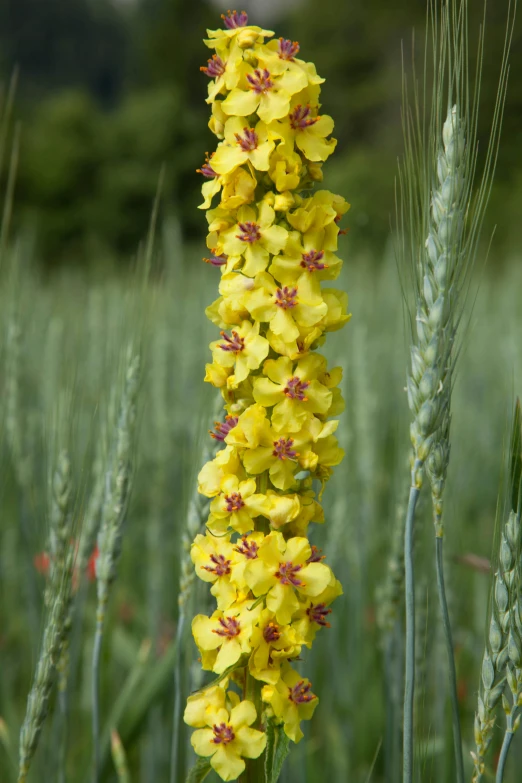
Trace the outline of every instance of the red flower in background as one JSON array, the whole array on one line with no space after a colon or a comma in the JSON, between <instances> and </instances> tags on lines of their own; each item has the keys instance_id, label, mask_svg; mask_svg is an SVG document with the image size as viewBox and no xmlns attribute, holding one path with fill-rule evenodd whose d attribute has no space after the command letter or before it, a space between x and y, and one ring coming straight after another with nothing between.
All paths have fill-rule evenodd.
<instances>
[{"instance_id":1,"label":"red flower in background","mask_svg":"<svg viewBox=\"0 0 522 783\"><path fill-rule=\"evenodd\" d=\"M46 577L48 577L51 563L51 557L48 552L44 551L35 555L33 559L33 564L36 571ZM88 581L93 582L96 578L96 564L99 553L98 545L96 545L89 558L85 571ZM78 584L79 576L77 567L75 566L73 577L73 586L75 590ZM74 541L72 543L76 550L78 543Z\"/></svg>"}]
</instances>

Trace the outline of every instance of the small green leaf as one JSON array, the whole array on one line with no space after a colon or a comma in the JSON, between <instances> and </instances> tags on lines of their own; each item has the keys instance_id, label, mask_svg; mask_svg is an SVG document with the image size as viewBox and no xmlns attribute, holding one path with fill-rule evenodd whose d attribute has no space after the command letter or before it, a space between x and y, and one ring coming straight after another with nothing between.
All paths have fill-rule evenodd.
<instances>
[{"instance_id":1,"label":"small green leaf","mask_svg":"<svg viewBox=\"0 0 522 783\"><path fill-rule=\"evenodd\" d=\"M269 718L266 723L266 727L265 731L267 739L265 754L265 777L266 783L270 783L272 778L272 773L274 761L275 743L275 726L273 718Z\"/></svg>"},{"instance_id":2,"label":"small green leaf","mask_svg":"<svg viewBox=\"0 0 522 783\"><path fill-rule=\"evenodd\" d=\"M520 513L520 508L522 501L521 493L522 485L522 412L520 400L517 398L514 415L513 427L511 441L510 475L512 498L512 508L516 513Z\"/></svg>"},{"instance_id":3,"label":"small green leaf","mask_svg":"<svg viewBox=\"0 0 522 783\"><path fill-rule=\"evenodd\" d=\"M211 770L211 766L209 758L199 758L196 764L192 768L187 776L186 783L201 783L207 776Z\"/></svg>"},{"instance_id":4,"label":"small green leaf","mask_svg":"<svg viewBox=\"0 0 522 783\"><path fill-rule=\"evenodd\" d=\"M267 783L276 783L279 779L283 764L289 752L289 747L290 741L284 731L284 727L278 724L275 728L275 748L273 758L273 763L270 777L267 776Z\"/></svg>"}]
</instances>

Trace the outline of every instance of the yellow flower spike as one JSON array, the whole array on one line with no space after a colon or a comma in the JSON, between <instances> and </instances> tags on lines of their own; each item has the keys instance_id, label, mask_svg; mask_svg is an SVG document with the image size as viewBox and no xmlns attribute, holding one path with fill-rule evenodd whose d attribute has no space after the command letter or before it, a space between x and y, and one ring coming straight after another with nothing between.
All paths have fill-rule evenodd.
<instances>
[{"instance_id":1,"label":"yellow flower spike","mask_svg":"<svg viewBox=\"0 0 522 783\"><path fill-rule=\"evenodd\" d=\"M243 273L252 277L265 270L269 263L271 255L276 255L285 247L288 237L288 231L283 227L275 224L275 211L267 202L263 201L259 205L257 209L249 206L242 207L238 210L236 222L232 226L219 233L219 241L224 253L236 260L230 263L237 265L240 259L244 257Z\"/></svg>"},{"instance_id":2,"label":"yellow flower spike","mask_svg":"<svg viewBox=\"0 0 522 783\"><path fill-rule=\"evenodd\" d=\"M276 685L267 685L263 687L262 694L263 701L270 705L276 717L283 721L285 734L296 743L300 741L304 735L300 727L300 721L311 719L318 702L317 696L312 692L310 681L302 677L289 665L285 667L283 675Z\"/></svg>"},{"instance_id":3,"label":"yellow flower spike","mask_svg":"<svg viewBox=\"0 0 522 783\"><path fill-rule=\"evenodd\" d=\"M208 226L206 263L220 269L219 296L206 309L207 316L221 331L221 337L211 343L212 362L207 364L205 379L221 390L227 415L210 434L225 445L199 472L198 490L211 499L206 533L197 535L190 553L198 576L209 584L218 607L211 616L197 615L192 624L202 667L221 675L231 667L234 686L243 690L243 698L216 685L190 699L184 718L197 729L191 741L198 755L206 756L222 780L234 780L245 771L245 758L257 758L265 749L266 735L258 730L269 719L283 724L287 736L297 742L302 736L300 721L311 717L317 701L310 684L288 665L300 655L302 645L310 647L317 630L329 624L330 604L343 591L321 554L306 538L309 524L325 522L319 493L344 454L334 435L338 422L330 419L343 409L340 368L328 369L325 358L315 352L329 332L340 328L349 320L347 295L323 284L338 277L342 263L337 253L340 223L350 204L326 190L313 192L314 184L322 180L322 167L335 148L332 117L321 113L320 78L313 64L300 59L299 43L286 39L268 40L274 33L249 24L245 11L230 11L223 17L225 30L208 31L207 46L214 51L203 70L210 79L208 103L213 107L209 127L220 142L198 172L207 179L202 188Z\"/></svg>"},{"instance_id":4,"label":"yellow flower spike","mask_svg":"<svg viewBox=\"0 0 522 783\"><path fill-rule=\"evenodd\" d=\"M209 714L207 720L207 728L202 728L195 731L192 736L191 743L196 753L201 756L210 758L210 764L223 781L229 781L236 780L243 772L245 768L244 758L258 758L263 752L266 746L266 734L250 727L257 720L257 713L254 704L247 699L238 703L229 711L224 708L217 712Z\"/></svg>"},{"instance_id":5,"label":"yellow flower spike","mask_svg":"<svg viewBox=\"0 0 522 783\"><path fill-rule=\"evenodd\" d=\"M301 641L299 635L299 629L295 628L293 624L283 625L278 623L274 613L265 608L261 613L256 626L253 630L251 640L252 651L249 661L249 671L255 679L271 684L276 684L280 677L281 663L290 659L299 657L301 650Z\"/></svg>"},{"instance_id":6,"label":"yellow flower spike","mask_svg":"<svg viewBox=\"0 0 522 783\"><path fill-rule=\"evenodd\" d=\"M229 536L216 537L209 534L203 535L198 533L191 548L191 559L194 564L197 576L201 579L212 584L211 593L217 600L218 608L222 610L229 608L236 599L237 591L231 580L233 566L239 557Z\"/></svg>"},{"instance_id":7,"label":"yellow flower spike","mask_svg":"<svg viewBox=\"0 0 522 783\"><path fill-rule=\"evenodd\" d=\"M317 596L331 583L332 573L329 567L319 562L312 562L312 548L306 538L295 537L285 541L281 532L275 531L265 537L259 548L258 557L250 562L245 569L245 580L255 596L266 595L266 607L274 613L278 622L284 625L290 623L293 615L300 607L297 595L310 596Z\"/></svg>"},{"instance_id":8,"label":"yellow flower spike","mask_svg":"<svg viewBox=\"0 0 522 783\"><path fill-rule=\"evenodd\" d=\"M271 418L273 428L277 431L297 432L303 427L311 414L326 415L332 403L332 393L317 380L317 374L324 361L323 357L311 356L300 360L295 364L285 356L275 360L267 360L263 366L264 377L260 377L255 380L253 390L254 399L266 407L274 407Z\"/></svg>"},{"instance_id":9,"label":"yellow flower spike","mask_svg":"<svg viewBox=\"0 0 522 783\"><path fill-rule=\"evenodd\" d=\"M239 327L230 333L222 332L221 339L210 344L215 363L228 368L234 368L234 376L229 376L228 381L232 387L237 385L246 379L250 371L258 368L267 356L269 349L269 344L266 338L259 335L260 324L244 320Z\"/></svg>"},{"instance_id":10,"label":"yellow flower spike","mask_svg":"<svg viewBox=\"0 0 522 783\"><path fill-rule=\"evenodd\" d=\"M254 521L256 517L268 515L270 505L267 496L256 492L256 479L248 479L240 483L236 475L229 475L222 480L220 494L210 503L210 514L207 526L211 531L217 534L226 532L229 527L241 534L248 533L254 529Z\"/></svg>"},{"instance_id":11,"label":"yellow flower spike","mask_svg":"<svg viewBox=\"0 0 522 783\"><path fill-rule=\"evenodd\" d=\"M254 601L250 599L230 607L224 611L218 610L210 617L203 615L197 615L192 622L192 632L200 653L218 651L213 667L215 673L220 674L238 662L242 655L251 652L251 645L250 641L253 627L261 611L261 606L254 607Z\"/></svg>"}]
</instances>

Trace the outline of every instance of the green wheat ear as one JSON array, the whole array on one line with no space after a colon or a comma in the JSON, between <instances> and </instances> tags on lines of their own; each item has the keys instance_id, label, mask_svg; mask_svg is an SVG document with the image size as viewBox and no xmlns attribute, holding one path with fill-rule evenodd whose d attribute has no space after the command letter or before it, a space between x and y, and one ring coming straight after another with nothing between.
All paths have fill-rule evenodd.
<instances>
[{"instance_id":1,"label":"green wheat ear","mask_svg":"<svg viewBox=\"0 0 522 783\"><path fill-rule=\"evenodd\" d=\"M522 601L521 596L522 568L522 422L520 400L516 401L510 444L508 502L511 506L501 532L497 557L498 566L492 591L491 613L482 666L482 674L474 729L476 751L471 753L474 764L473 783L480 783L486 772L485 757L490 746L497 721L498 708L501 701L506 721L505 732L496 774L496 783L502 783L508 755L513 738L521 723L522 689Z\"/></svg>"},{"instance_id":2,"label":"green wheat ear","mask_svg":"<svg viewBox=\"0 0 522 783\"><path fill-rule=\"evenodd\" d=\"M480 179L475 178L478 145L477 120L483 50L483 30L478 43L478 67L474 92L470 83L467 0L447 0L439 11L434 1L429 3L430 46L433 53L433 75L425 66L424 85L433 77L431 100L422 102L414 77L413 99L410 103L408 83L404 76L404 106L403 119L405 155L400 171L400 197L398 207L398 263L405 273L404 288L410 315L411 362L407 380L408 402L412 416L410 431L412 448L410 500L406 517L405 552L406 618L406 660L404 730L404 783L411 783L413 776L413 720L415 677L415 614L413 540L416 506L426 469L431 487L436 544L437 587L447 649L457 781L463 783L464 773L458 699L451 627L445 591L443 560L443 499L450 454L451 399L456 364L460 351L462 323L485 212L493 180L507 87L508 59L514 19L510 6L508 13L506 39L485 166Z\"/></svg>"}]
</instances>

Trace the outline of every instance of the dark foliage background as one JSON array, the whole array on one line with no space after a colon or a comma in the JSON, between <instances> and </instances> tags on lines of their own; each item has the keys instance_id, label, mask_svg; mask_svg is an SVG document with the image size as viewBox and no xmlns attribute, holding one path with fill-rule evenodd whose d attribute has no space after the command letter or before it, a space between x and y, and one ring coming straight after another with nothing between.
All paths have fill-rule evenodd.
<instances>
[{"instance_id":1,"label":"dark foliage background","mask_svg":"<svg viewBox=\"0 0 522 783\"><path fill-rule=\"evenodd\" d=\"M15 116L21 121L21 151L15 201L15 227L31 229L45 264L89 264L100 258L128 260L146 231L161 166L166 164L163 209L179 213L186 240L198 238L204 233L204 216L197 211L200 182L195 170L213 141L207 128L206 79L199 71L208 54L201 41L206 27L217 27L226 5L198 0L145 0L138 2L92 0L0 0L0 65L4 87L16 67L19 71ZM328 167L328 187L343 193L352 203L351 228L352 248L363 246L378 258L389 233L390 216L393 212L396 160L401 151L401 59L410 64L414 28L418 50L422 49L426 8L424 0L349 0L315 0L274 4L275 16L263 2L250 17L301 43L302 57L313 60L324 77L323 110L335 116L338 152ZM522 142L522 33L518 22L513 47L512 70L496 184L487 224L488 233L498 222L504 258L518 243L517 215L522 207L522 159L518 153ZM488 7L481 118L482 136L485 140L494 102L505 27L506 1ZM476 42L483 11L483 0L470 0L471 19L470 40Z\"/></svg>"}]
</instances>

